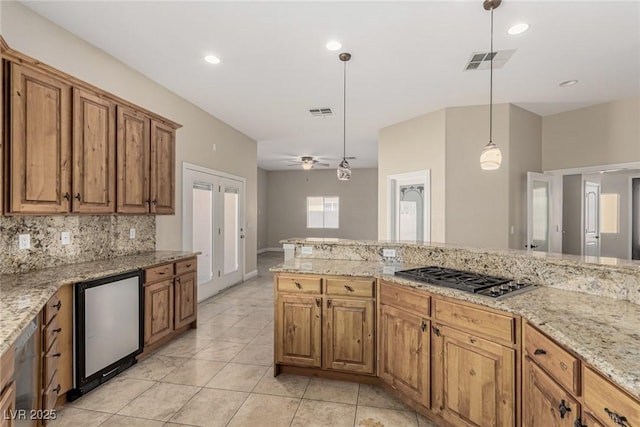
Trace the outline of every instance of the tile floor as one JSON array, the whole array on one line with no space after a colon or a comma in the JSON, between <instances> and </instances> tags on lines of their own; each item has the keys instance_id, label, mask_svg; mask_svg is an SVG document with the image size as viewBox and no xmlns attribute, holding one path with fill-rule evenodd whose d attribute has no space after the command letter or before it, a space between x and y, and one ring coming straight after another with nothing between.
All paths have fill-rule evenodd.
<instances>
[{"instance_id":1,"label":"tile floor","mask_svg":"<svg viewBox=\"0 0 640 427\"><path fill-rule=\"evenodd\" d=\"M209 427L290 427L437 427L400 401L376 387L351 383L284 375L273 378L273 277L268 268L282 260L282 253L265 253L258 257L258 276L212 297L199 305L198 326L115 378L58 411L58 418L49 425L56 427L91 427L95 426L118 427L202 426Z\"/></svg>"}]
</instances>

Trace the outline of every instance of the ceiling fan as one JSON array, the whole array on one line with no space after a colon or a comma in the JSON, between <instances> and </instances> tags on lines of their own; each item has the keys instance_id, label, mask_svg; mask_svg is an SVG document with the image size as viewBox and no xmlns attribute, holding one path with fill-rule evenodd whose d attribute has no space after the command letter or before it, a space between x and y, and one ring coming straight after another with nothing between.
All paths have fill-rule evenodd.
<instances>
[{"instance_id":1,"label":"ceiling fan","mask_svg":"<svg viewBox=\"0 0 640 427\"><path fill-rule=\"evenodd\" d=\"M298 160L288 160L293 163L291 163L286 166L297 166L302 165L302 168L306 170L312 169L316 165L320 166L329 167L330 165L329 163L325 163L313 158L312 156L303 156Z\"/></svg>"}]
</instances>

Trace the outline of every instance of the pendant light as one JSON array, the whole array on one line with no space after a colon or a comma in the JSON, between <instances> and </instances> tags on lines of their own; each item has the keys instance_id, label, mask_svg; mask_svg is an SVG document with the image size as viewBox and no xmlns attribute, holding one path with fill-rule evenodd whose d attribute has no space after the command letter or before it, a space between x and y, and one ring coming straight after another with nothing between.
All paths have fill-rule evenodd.
<instances>
[{"instance_id":1,"label":"pendant light","mask_svg":"<svg viewBox=\"0 0 640 427\"><path fill-rule=\"evenodd\" d=\"M489 56L490 56L490 107L489 111L490 127L489 143L483 148L480 158L480 165L483 170L496 170L500 168L502 160L502 155L500 149L492 142L492 131L493 119L492 115L493 105L493 59L495 55L493 48L493 11L501 4L501 0L484 0L483 4L484 10L490 10L491 16L491 44Z\"/></svg>"},{"instance_id":2,"label":"pendant light","mask_svg":"<svg viewBox=\"0 0 640 427\"><path fill-rule=\"evenodd\" d=\"M347 63L351 58L351 53L339 53L339 59L344 62L343 81L343 158L338 167L337 172L337 176L338 180L345 181L350 180L352 172L349 164L346 159L346 71Z\"/></svg>"}]
</instances>

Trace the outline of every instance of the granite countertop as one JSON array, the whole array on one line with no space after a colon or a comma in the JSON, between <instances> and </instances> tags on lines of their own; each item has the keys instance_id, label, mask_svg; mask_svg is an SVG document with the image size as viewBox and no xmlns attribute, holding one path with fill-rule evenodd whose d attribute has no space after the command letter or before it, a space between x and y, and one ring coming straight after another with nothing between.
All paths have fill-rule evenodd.
<instances>
[{"instance_id":1,"label":"granite countertop","mask_svg":"<svg viewBox=\"0 0 640 427\"><path fill-rule=\"evenodd\" d=\"M395 269L413 268L418 266L403 264L387 264L383 262L294 258L272 268L272 272L280 272L369 277L380 278L407 286L423 289L434 294L446 296L513 313L523 317L561 344L572 350L586 361L636 397L640 397L640 305L625 301L563 289L541 286L534 290L497 301L490 298L461 291L409 280L394 276Z\"/></svg>"},{"instance_id":2,"label":"granite countertop","mask_svg":"<svg viewBox=\"0 0 640 427\"><path fill-rule=\"evenodd\" d=\"M144 268L155 265L193 257L197 253L174 251L152 251L137 254L75 264L71 264L17 274L5 275L0 275L0 354L4 353L11 345L32 319L37 315L47 302L62 285L90 280Z\"/></svg>"}]
</instances>

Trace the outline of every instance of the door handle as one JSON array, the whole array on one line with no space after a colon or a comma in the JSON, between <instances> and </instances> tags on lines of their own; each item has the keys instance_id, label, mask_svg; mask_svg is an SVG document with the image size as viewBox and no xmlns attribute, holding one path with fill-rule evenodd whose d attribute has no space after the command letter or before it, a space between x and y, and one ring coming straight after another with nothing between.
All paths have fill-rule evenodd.
<instances>
[{"instance_id":1,"label":"door handle","mask_svg":"<svg viewBox=\"0 0 640 427\"><path fill-rule=\"evenodd\" d=\"M601 237L599 236L594 236L595 239L599 239Z\"/></svg>"}]
</instances>

